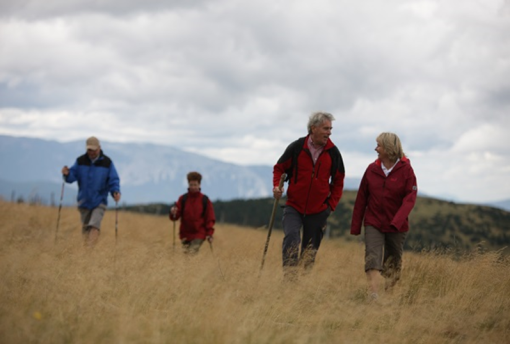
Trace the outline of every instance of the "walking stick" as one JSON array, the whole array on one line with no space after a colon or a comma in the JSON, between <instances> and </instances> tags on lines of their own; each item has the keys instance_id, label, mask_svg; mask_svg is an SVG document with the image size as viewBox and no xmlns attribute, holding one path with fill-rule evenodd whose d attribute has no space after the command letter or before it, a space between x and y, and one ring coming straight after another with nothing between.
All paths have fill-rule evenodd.
<instances>
[{"instance_id":1,"label":"walking stick","mask_svg":"<svg viewBox=\"0 0 510 344\"><path fill-rule=\"evenodd\" d=\"M118 201L116 201L115 212L115 243L117 243L118 229Z\"/></svg>"},{"instance_id":2,"label":"walking stick","mask_svg":"<svg viewBox=\"0 0 510 344\"><path fill-rule=\"evenodd\" d=\"M175 220L171 221L173 222L173 251L175 251L175 247L176 233L176 222ZM178 206L176 205L178 204L174 203L174 207Z\"/></svg>"},{"instance_id":3,"label":"walking stick","mask_svg":"<svg viewBox=\"0 0 510 344\"><path fill-rule=\"evenodd\" d=\"M268 230L268 234L264 249L263 256L261 264L260 271L262 271L264 265L266 253L267 253L269 243L273 225L277 207L279 199L275 198L269 224ZM283 173L280 179L279 186L280 190L282 188L286 177L286 173Z\"/></svg>"},{"instance_id":4,"label":"walking stick","mask_svg":"<svg viewBox=\"0 0 510 344\"><path fill-rule=\"evenodd\" d=\"M225 277L223 273L218 259L216 259L217 261L218 267L220 272L223 279L225 279ZM208 240L213 258L216 258L214 254L212 243L212 242Z\"/></svg>"},{"instance_id":5,"label":"walking stick","mask_svg":"<svg viewBox=\"0 0 510 344\"><path fill-rule=\"evenodd\" d=\"M173 221L173 251L175 251L175 245L176 229L176 221Z\"/></svg>"},{"instance_id":6,"label":"walking stick","mask_svg":"<svg viewBox=\"0 0 510 344\"><path fill-rule=\"evenodd\" d=\"M117 272L116 265L117 247L118 227L118 201L115 201L115 237L114 256L114 265L113 263L114 269L114 278L113 280L115 285L117 281Z\"/></svg>"},{"instance_id":7,"label":"walking stick","mask_svg":"<svg viewBox=\"0 0 510 344\"><path fill-rule=\"evenodd\" d=\"M59 226L61 211L63 199L65 182L65 178L63 175L63 180L61 190L60 202L58 212L57 224L56 227L55 238L54 240L56 245L57 239Z\"/></svg>"}]
</instances>

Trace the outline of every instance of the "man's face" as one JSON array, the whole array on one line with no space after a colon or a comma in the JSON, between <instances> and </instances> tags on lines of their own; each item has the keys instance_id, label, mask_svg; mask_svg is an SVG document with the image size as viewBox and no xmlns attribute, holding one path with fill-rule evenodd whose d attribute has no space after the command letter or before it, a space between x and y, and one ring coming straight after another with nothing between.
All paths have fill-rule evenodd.
<instances>
[{"instance_id":1,"label":"man's face","mask_svg":"<svg viewBox=\"0 0 510 344\"><path fill-rule=\"evenodd\" d=\"M327 142L331 134L332 126L331 121L325 119L322 123L317 126L312 126L311 129L311 135L314 145L322 146L326 145Z\"/></svg>"},{"instance_id":2,"label":"man's face","mask_svg":"<svg viewBox=\"0 0 510 344\"><path fill-rule=\"evenodd\" d=\"M188 185L189 187L189 191L192 192L198 192L200 189L200 183L198 181L194 180L190 181L189 181Z\"/></svg>"},{"instance_id":3,"label":"man's face","mask_svg":"<svg viewBox=\"0 0 510 344\"><path fill-rule=\"evenodd\" d=\"M93 160L99 156L101 147L99 147L95 150L91 149L87 149L87 154L90 159Z\"/></svg>"}]
</instances>

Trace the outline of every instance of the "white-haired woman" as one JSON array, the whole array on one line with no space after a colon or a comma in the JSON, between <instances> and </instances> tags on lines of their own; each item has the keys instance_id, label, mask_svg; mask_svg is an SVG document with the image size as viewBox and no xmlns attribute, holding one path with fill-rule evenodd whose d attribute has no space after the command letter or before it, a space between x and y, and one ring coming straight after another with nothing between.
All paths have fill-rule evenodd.
<instances>
[{"instance_id":1,"label":"white-haired woman","mask_svg":"<svg viewBox=\"0 0 510 344\"><path fill-rule=\"evenodd\" d=\"M417 184L415 175L409 159L404 154L400 140L396 134L386 132L381 134L376 138L377 146L375 150L378 154L378 158L368 166L362 178L355 202L351 224L351 235L360 235L362 224L365 228L365 270L368 283L369 295L371 299L377 299L381 274L386 280L386 287L393 287L400 277L404 245L409 226L408 217L415 204L417 193Z\"/></svg>"}]
</instances>

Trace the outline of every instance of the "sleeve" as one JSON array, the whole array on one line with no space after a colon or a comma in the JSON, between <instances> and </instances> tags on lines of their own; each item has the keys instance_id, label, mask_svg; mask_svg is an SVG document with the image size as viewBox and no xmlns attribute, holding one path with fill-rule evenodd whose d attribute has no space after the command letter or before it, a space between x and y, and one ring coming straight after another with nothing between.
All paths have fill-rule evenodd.
<instances>
[{"instance_id":1,"label":"sleeve","mask_svg":"<svg viewBox=\"0 0 510 344\"><path fill-rule=\"evenodd\" d=\"M365 214L369 193L367 178L366 176L368 169L364 174L360 183L355 202L351 222L351 228L350 233L353 235L360 235L363 221Z\"/></svg>"},{"instance_id":2,"label":"sleeve","mask_svg":"<svg viewBox=\"0 0 510 344\"><path fill-rule=\"evenodd\" d=\"M214 232L215 219L215 215L213 206L212 202L208 199L208 205L205 217L206 236L213 236Z\"/></svg>"},{"instance_id":3,"label":"sleeve","mask_svg":"<svg viewBox=\"0 0 510 344\"><path fill-rule=\"evenodd\" d=\"M295 145L297 141L295 141L288 146L285 151L274 166L273 169L273 188L279 186L280 181L282 174L290 168L292 164L292 157L294 149L294 145Z\"/></svg>"},{"instance_id":4,"label":"sleeve","mask_svg":"<svg viewBox=\"0 0 510 344\"><path fill-rule=\"evenodd\" d=\"M332 176L332 180L331 191L330 195L328 199L328 204L332 211L335 210L342 196L343 192L344 185L345 171L343 160L341 155L338 149L336 149L337 159L337 167L336 165L334 176Z\"/></svg>"},{"instance_id":5,"label":"sleeve","mask_svg":"<svg viewBox=\"0 0 510 344\"><path fill-rule=\"evenodd\" d=\"M406 221L415 204L417 196L417 183L413 168L409 166L409 172L407 178L406 177L405 195L403 199L402 204L392 220L391 225L400 231L401 228Z\"/></svg>"},{"instance_id":6,"label":"sleeve","mask_svg":"<svg viewBox=\"0 0 510 344\"><path fill-rule=\"evenodd\" d=\"M113 194L117 192L120 193L120 179L117 172L113 162L112 162L110 166L108 180L108 187L112 196L113 196Z\"/></svg>"},{"instance_id":7,"label":"sleeve","mask_svg":"<svg viewBox=\"0 0 510 344\"><path fill-rule=\"evenodd\" d=\"M78 180L78 161L76 160L69 170L69 173L65 178L66 183L72 183Z\"/></svg>"},{"instance_id":8,"label":"sleeve","mask_svg":"<svg viewBox=\"0 0 510 344\"><path fill-rule=\"evenodd\" d=\"M175 216L172 215L170 211L169 212L169 218L171 221L175 221L179 220L181 216L182 202L183 195L181 195L178 200L175 204L176 208L177 206L177 211Z\"/></svg>"}]
</instances>

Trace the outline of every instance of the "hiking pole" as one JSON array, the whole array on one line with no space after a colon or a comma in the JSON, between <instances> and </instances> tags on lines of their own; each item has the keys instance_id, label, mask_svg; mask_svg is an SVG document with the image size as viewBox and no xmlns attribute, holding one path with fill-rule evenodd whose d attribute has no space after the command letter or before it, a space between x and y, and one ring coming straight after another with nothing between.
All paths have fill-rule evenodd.
<instances>
[{"instance_id":1,"label":"hiking pole","mask_svg":"<svg viewBox=\"0 0 510 344\"><path fill-rule=\"evenodd\" d=\"M173 221L173 251L175 251L176 234L176 221Z\"/></svg>"},{"instance_id":2,"label":"hiking pole","mask_svg":"<svg viewBox=\"0 0 510 344\"><path fill-rule=\"evenodd\" d=\"M117 243L118 229L118 201L116 201L115 204L116 204L115 209L115 244Z\"/></svg>"},{"instance_id":3,"label":"hiking pole","mask_svg":"<svg viewBox=\"0 0 510 344\"><path fill-rule=\"evenodd\" d=\"M175 220L171 221L173 222L173 251L175 251L175 247L176 233L176 222ZM174 207L178 206L177 205L175 202Z\"/></svg>"},{"instance_id":4,"label":"hiking pole","mask_svg":"<svg viewBox=\"0 0 510 344\"><path fill-rule=\"evenodd\" d=\"M279 199L275 198L269 224L268 230L268 234L264 249L263 256L261 264L260 271L262 271L264 265L266 253L267 253L269 243L273 225L277 207ZM286 177L286 173L283 173L280 179L279 186L280 190L282 188Z\"/></svg>"},{"instance_id":5,"label":"hiking pole","mask_svg":"<svg viewBox=\"0 0 510 344\"><path fill-rule=\"evenodd\" d=\"M215 259L217 260L218 267L223 279L225 279L225 277L222 271L219 261L219 259ZM212 242L208 240L212 255L213 255L213 258L216 258L214 254L212 243Z\"/></svg>"},{"instance_id":6,"label":"hiking pole","mask_svg":"<svg viewBox=\"0 0 510 344\"><path fill-rule=\"evenodd\" d=\"M60 202L58 212L57 224L56 227L55 238L54 240L56 245L59 226L61 211L63 199L65 182L65 178L66 177L62 176L63 180L61 190Z\"/></svg>"}]
</instances>

